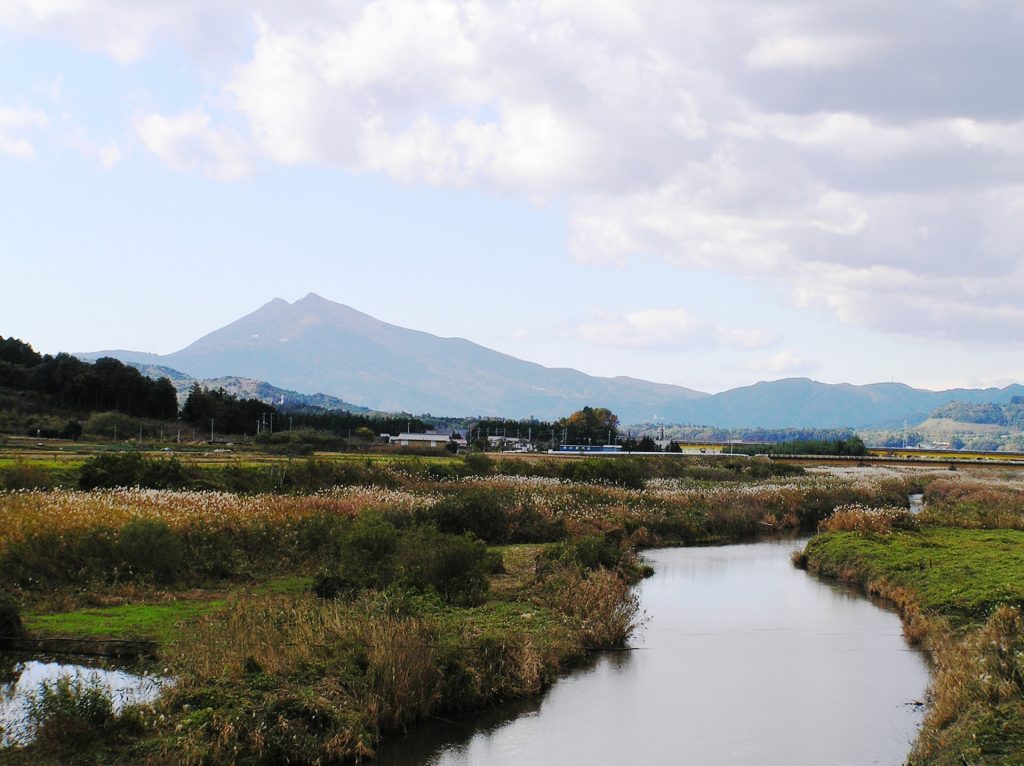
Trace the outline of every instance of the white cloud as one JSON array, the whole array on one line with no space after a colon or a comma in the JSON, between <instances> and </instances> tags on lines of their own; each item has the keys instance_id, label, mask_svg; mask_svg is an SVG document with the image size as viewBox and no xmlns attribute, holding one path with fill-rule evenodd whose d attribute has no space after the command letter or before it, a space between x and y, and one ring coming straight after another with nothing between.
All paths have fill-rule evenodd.
<instances>
[{"instance_id":1,"label":"white cloud","mask_svg":"<svg viewBox=\"0 0 1024 766\"><path fill-rule=\"evenodd\" d=\"M803 35L787 35L760 39L743 59L748 66L761 69L820 68L844 67L861 60L875 51L880 43L874 40L840 35L817 36Z\"/></svg>"},{"instance_id":2,"label":"white cloud","mask_svg":"<svg viewBox=\"0 0 1024 766\"><path fill-rule=\"evenodd\" d=\"M97 156L102 166L107 170L111 170L121 159L123 155L120 147L116 141L110 141L97 147Z\"/></svg>"},{"instance_id":3,"label":"white cloud","mask_svg":"<svg viewBox=\"0 0 1024 766\"><path fill-rule=\"evenodd\" d=\"M35 148L28 136L35 131L45 128L49 121L47 115L41 111L25 107L6 107L0 106L0 153L27 160L35 157Z\"/></svg>"},{"instance_id":4,"label":"white cloud","mask_svg":"<svg viewBox=\"0 0 1024 766\"><path fill-rule=\"evenodd\" d=\"M567 201L572 252L580 261L625 264L632 258L657 256L680 267L727 273L789 289L794 305L831 311L844 321L889 332L962 341L1017 342L1024 336L1019 297L1024 291L1024 98L1014 77L1024 66L1019 16L1010 3L866 3L856 0L811 4L798 0L701 0L685 3L561 0L379 0L219 3L190 0L160 4L121 0L11 0L0 7L0 27L22 34L51 35L129 63L169 40L201 58L215 50L234 51L233 67L210 67L213 111L199 108L167 116L157 108L135 120L146 148L177 170L198 170L228 181L246 176L258 158L286 164L327 164L350 171L380 173L402 182ZM652 343L686 343L693 331L682 316L594 320L594 333L618 338L649 337ZM29 157L32 149L25 127L0 124L0 151Z\"/></svg>"},{"instance_id":5,"label":"white cloud","mask_svg":"<svg viewBox=\"0 0 1024 766\"><path fill-rule=\"evenodd\" d=\"M123 154L121 147L116 140L110 140L102 143L92 140L84 127L77 125L67 129L65 133L65 140L68 145L85 156L93 158L99 162L103 169L110 171L122 160Z\"/></svg>"},{"instance_id":6,"label":"white cloud","mask_svg":"<svg viewBox=\"0 0 1024 766\"><path fill-rule=\"evenodd\" d=\"M608 313L600 315L580 325L578 329L579 338L595 345L621 348L675 350L694 348L727 347L745 349L762 348L773 344L776 340L773 334L762 330L750 329L744 330L722 327L701 319L683 309L649 309L622 315Z\"/></svg>"},{"instance_id":7,"label":"white cloud","mask_svg":"<svg viewBox=\"0 0 1024 766\"><path fill-rule=\"evenodd\" d=\"M249 12L248 5L240 0L218 0L217 4L202 0L174 0L170 2L147 2L143 0L5 0L0 5L0 28L17 34L32 35L42 34L69 41L89 51L101 51L121 64L131 64L145 56L155 45L173 40L185 45L195 52L207 51L234 43L240 45L242 38L239 34Z\"/></svg>"},{"instance_id":8,"label":"white cloud","mask_svg":"<svg viewBox=\"0 0 1024 766\"><path fill-rule=\"evenodd\" d=\"M197 108L170 118L158 113L149 113L137 116L135 123L136 129L145 146L173 169L181 171L198 169L219 180L237 180L248 175L252 170L247 148L242 139L224 130L212 127L210 115L202 109Z\"/></svg>"}]
</instances>

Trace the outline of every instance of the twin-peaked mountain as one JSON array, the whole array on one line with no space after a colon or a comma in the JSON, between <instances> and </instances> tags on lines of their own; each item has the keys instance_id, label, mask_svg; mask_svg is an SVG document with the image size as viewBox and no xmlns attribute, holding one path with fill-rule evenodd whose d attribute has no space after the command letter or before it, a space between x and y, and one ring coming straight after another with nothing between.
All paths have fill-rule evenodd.
<instances>
[{"instance_id":1,"label":"twin-peaked mountain","mask_svg":"<svg viewBox=\"0 0 1024 766\"><path fill-rule=\"evenodd\" d=\"M513 418L535 416L542 419L558 418L587 405L604 406L619 414L622 423L647 422L659 417L667 422L753 427L853 427L924 419L931 411L951 401L1008 402L1012 396L1024 394L1024 387L1012 386L1004 389L927 391L893 383L863 386L823 384L803 378L765 382L712 395L678 386L650 382L627 377L603 378L564 368L549 368L504 354L460 338L445 338L385 323L359 311L311 293L293 304L277 298L250 314L203 337L181 350L164 356L123 350L82 354L89 359L108 354L124 361L174 368L194 378L247 377L299 392L320 392L377 410L450 415L492 415Z\"/></svg>"},{"instance_id":2,"label":"twin-peaked mountain","mask_svg":"<svg viewBox=\"0 0 1024 766\"><path fill-rule=\"evenodd\" d=\"M445 338L388 324L347 306L331 302L312 293L292 304L277 298L252 313L205 336L178 352L160 355L123 351L91 353L89 359L105 354L127 361L170 367L196 378L242 376L266 381L283 388L306 392L321 392L378 410L449 415L491 415L548 418L560 417L595 401L625 416L649 417L666 413L678 402L708 395L688 389L627 378L599 378L570 369L554 369L527 362L459 338Z\"/></svg>"}]
</instances>

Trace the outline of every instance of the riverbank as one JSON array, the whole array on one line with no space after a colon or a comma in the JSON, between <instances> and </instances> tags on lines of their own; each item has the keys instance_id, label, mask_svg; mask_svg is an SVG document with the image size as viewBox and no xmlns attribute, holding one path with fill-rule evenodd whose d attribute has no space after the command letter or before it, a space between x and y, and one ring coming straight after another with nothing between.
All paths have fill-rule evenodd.
<instances>
[{"instance_id":1,"label":"riverbank","mask_svg":"<svg viewBox=\"0 0 1024 766\"><path fill-rule=\"evenodd\" d=\"M1024 762L1024 626L1020 606L1024 601L1024 532L1016 529L975 529L979 512L990 515L1019 491L1007 485L1000 490L989 487L986 507L973 504L958 508L936 496L943 488L933 491L934 508L924 513L918 530L874 527L869 531L827 531L809 541L801 559L812 572L862 585L870 592L892 600L900 610L907 638L929 650L935 668L924 723L908 762L911 766L1018 766ZM957 520L961 527L939 526L933 522Z\"/></svg>"},{"instance_id":2,"label":"riverbank","mask_svg":"<svg viewBox=\"0 0 1024 766\"><path fill-rule=\"evenodd\" d=\"M367 590L343 599L321 599L306 591L290 594L244 589L231 593L223 606L179 626L174 642L162 646L161 668L177 680L159 701L112 716L97 728L117 736L70 739L46 720L36 730L43 734L33 746L4 752L5 763L66 763L71 754L75 763L279 763L287 760L310 763L358 760L370 756L383 732L403 728L426 716L491 705L506 699L534 694L593 649L621 645L636 625L636 602L622 573L555 564L542 580L534 576L541 546L511 546L500 549L504 571L491 577L489 596L477 605L461 607L446 603L437 593L415 594L403 589Z\"/></svg>"}]
</instances>

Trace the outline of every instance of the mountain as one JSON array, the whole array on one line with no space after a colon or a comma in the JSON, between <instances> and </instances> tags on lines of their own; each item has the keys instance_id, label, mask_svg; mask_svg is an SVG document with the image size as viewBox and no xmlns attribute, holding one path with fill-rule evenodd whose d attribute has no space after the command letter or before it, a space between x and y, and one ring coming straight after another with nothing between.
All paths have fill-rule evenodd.
<instances>
[{"instance_id":1,"label":"mountain","mask_svg":"<svg viewBox=\"0 0 1024 766\"><path fill-rule=\"evenodd\" d=\"M164 356L131 351L107 351L82 355L85 359L106 355L147 366L165 366L202 380L241 375L295 391L319 391L378 410L446 415L557 418L587 405L606 406L619 415L622 423L661 421L730 427L783 428L787 427L858 428L869 426L901 426L904 420L918 423L939 407L955 401L1004 403L1024 393L1024 387L930 391L895 383L862 385L822 383L801 377L760 383L711 395L683 387L649 382L627 377L606 378L590 376L573 369L549 368L500 353L463 339L441 337L388 324L356 310L311 294L293 303L277 298L250 314L199 339L182 350Z\"/></svg>"},{"instance_id":2,"label":"mountain","mask_svg":"<svg viewBox=\"0 0 1024 766\"><path fill-rule=\"evenodd\" d=\"M680 407L683 422L730 427L784 428L794 426L826 428L858 428L870 426L902 426L904 419L913 424L925 419L935 409L951 402L986 402L1005 403L1024 393L1024 387L1016 384L1005 388L930 390L916 389L901 383L882 383L865 385L827 384L804 378L789 378L732 389Z\"/></svg>"},{"instance_id":3,"label":"mountain","mask_svg":"<svg viewBox=\"0 0 1024 766\"><path fill-rule=\"evenodd\" d=\"M576 370L548 368L488 349L464 339L441 337L388 324L356 310L311 293L293 304L277 298L250 314L198 340L181 350L165 356L125 351L92 352L82 357L111 356L129 362L168 367L205 380L229 375L256 378L290 390L318 390L377 410L427 412L437 415L491 415L548 418L562 417L585 405L598 403L618 413L623 422L669 416L680 402L709 396L695 390L623 377L605 378L590 376Z\"/></svg>"}]
</instances>

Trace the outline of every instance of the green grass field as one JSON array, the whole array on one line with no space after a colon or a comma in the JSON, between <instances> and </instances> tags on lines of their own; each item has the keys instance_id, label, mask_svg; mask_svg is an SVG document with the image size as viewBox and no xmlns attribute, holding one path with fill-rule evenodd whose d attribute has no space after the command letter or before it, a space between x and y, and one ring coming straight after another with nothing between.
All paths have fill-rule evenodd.
<instances>
[{"instance_id":1,"label":"green grass field","mask_svg":"<svg viewBox=\"0 0 1024 766\"><path fill-rule=\"evenodd\" d=\"M823 575L841 577L856 573L857 579L867 582L884 577L893 584L912 589L922 609L961 618L984 619L998 605L1024 603L1024 532L1013 530L976 530L953 528L926 528L919 532L895 532L884 536L850 532L832 532L813 538L807 545L808 557Z\"/></svg>"},{"instance_id":2,"label":"green grass field","mask_svg":"<svg viewBox=\"0 0 1024 766\"><path fill-rule=\"evenodd\" d=\"M89 608L68 612L45 614L24 614L23 621L30 634L35 637L67 637L96 639L149 640L162 644L174 642L182 622L210 613L223 606L225 602L221 599L183 599L166 603L154 604L132 604L103 608Z\"/></svg>"}]
</instances>

